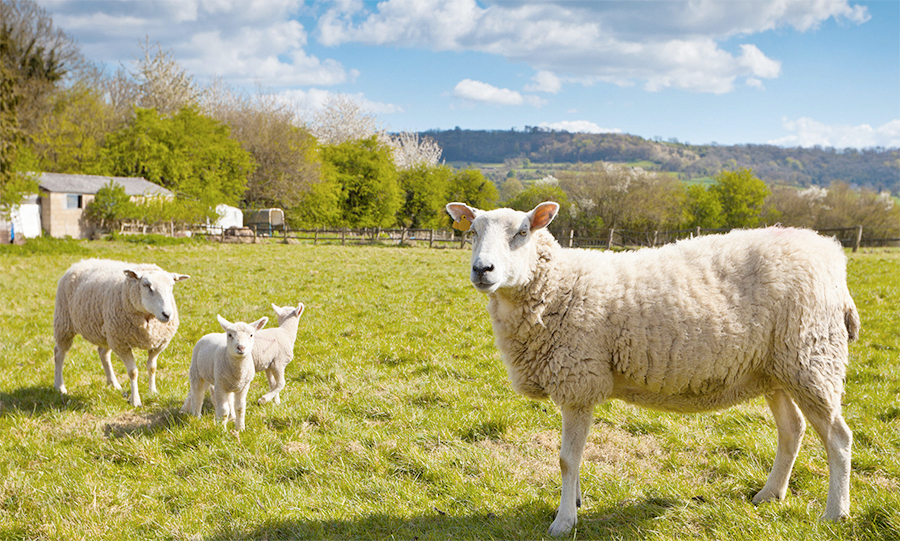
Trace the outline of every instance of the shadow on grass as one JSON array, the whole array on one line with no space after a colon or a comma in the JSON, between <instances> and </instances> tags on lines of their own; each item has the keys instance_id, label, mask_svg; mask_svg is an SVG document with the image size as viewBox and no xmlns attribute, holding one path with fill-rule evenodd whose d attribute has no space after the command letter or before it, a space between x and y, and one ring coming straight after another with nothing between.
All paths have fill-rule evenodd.
<instances>
[{"instance_id":1,"label":"shadow on grass","mask_svg":"<svg viewBox=\"0 0 900 541\"><path fill-rule=\"evenodd\" d=\"M28 414L37 415L52 411L85 411L88 407L89 403L76 396L64 394L51 387L37 386L16 389L8 392L0 392L0 415L8 411L15 411Z\"/></svg>"},{"instance_id":2,"label":"shadow on grass","mask_svg":"<svg viewBox=\"0 0 900 541\"><path fill-rule=\"evenodd\" d=\"M186 422L184 415L180 413L180 404L176 404L175 401L168 401L162 409L148 412L136 411L128 411L108 420L103 428L104 437L115 438L141 436L152 436L158 432L167 430L173 427L182 425Z\"/></svg>"},{"instance_id":3,"label":"shadow on grass","mask_svg":"<svg viewBox=\"0 0 900 541\"><path fill-rule=\"evenodd\" d=\"M402 517L384 513L348 520L270 520L250 530L226 528L207 539L211 541L222 541L234 539L381 539L391 538L408 539L535 539L548 538L547 531L556 511L544 502L535 502L498 515L491 513L452 515L435 508L428 514L410 517ZM642 500L629 500L612 507L579 514L579 523L567 539L586 539L611 538L629 540L645 540L656 519L678 503L674 500L650 497Z\"/></svg>"}]
</instances>

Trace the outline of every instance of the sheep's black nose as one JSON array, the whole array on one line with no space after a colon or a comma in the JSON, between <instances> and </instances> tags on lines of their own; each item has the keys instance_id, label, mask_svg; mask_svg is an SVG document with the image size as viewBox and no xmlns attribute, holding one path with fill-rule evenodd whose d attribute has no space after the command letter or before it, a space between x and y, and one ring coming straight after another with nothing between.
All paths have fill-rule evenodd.
<instances>
[{"instance_id":1,"label":"sheep's black nose","mask_svg":"<svg viewBox=\"0 0 900 541\"><path fill-rule=\"evenodd\" d=\"M485 274L494 270L494 266L492 265L484 266L480 266L476 265L472 267L473 272L479 276L483 276Z\"/></svg>"},{"instance_id":2,"label":"sheep's black nose","mask_svg":"<svg viewBox=\"0 0 900 541\"><path fill-rule=\"evenodd\" d=\"M169 321L171 317L171 315L167 312L162 312L161 315L161 321L165 323Z\"/></svg>"}]
</instances>

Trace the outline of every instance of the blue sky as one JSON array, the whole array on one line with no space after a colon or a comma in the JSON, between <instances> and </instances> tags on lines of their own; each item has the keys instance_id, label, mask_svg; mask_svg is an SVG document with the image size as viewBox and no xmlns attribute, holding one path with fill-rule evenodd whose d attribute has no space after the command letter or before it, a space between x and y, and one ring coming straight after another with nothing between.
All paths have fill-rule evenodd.
<instances>
[{"instance_id":1,"label":"blue sky","mask_svg":"<svg viewBox=\"0 0 900 541\"><path fill-rule=\"evenodd\" d=\"M88 58L109 67L128 66L140 55L145 38L169 51L201 84L217 76L235 88L254 89L258 84L311 113L333 94L349 95L370 110L389 131L421 131L431 129L522 129L533 126L593 132L610 131L698 144L775 144L787 146L900 147L900 2L893 0L704 0L552 1L400 0L369 1L233 0L38 0L59 27L77 40Z\"/></svg>"}]
</instances>

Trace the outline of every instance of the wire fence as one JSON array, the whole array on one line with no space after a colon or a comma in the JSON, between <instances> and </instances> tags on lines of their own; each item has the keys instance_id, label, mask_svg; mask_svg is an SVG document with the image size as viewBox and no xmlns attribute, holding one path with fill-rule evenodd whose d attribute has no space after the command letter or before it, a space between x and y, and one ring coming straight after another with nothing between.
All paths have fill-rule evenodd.
<instances>
[{"instance_id":1,"label":"wire fence","mask_svg":"<svg viewBox=\"0 0 900 541\"><path fill-rule=\"evenodd\" d=\"M343 228L295 229L253 226L240 228L218 228L214 226L198 226L193 228L191 234L222 242L250 243L269 242L280 242L288 244L360 245L375 244L428 247L433 248L465 248L468 244L466 235L452 229L370 228L357 229ZM561 245L574 248L613 249L631 249L658 246L684 239L727 232L729 229L716 229L698 228L675 230L659 230L637 231L611 228L600 232L600 236L586 236L573 229L559 230L550 229ZM820 234L836 238L844 246L855 252L861 247L900 247L900 238L872 239L864 238L862 225L849 227L822 229L817 230ZM122 233L129 234L124 228ZM163 235L170 232L163 230Z\"/></svg>"}]
</instances>

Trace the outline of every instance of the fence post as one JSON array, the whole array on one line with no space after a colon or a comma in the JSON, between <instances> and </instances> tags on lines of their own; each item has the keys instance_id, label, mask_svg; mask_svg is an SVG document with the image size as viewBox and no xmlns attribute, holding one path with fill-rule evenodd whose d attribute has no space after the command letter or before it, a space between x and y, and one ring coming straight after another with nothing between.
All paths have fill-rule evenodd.
<instances>
[{"instance_id":1,"label":"fence post","mask_svg":"<svg viewBox=\"0 0 900 541\"><path fill-rule=\"evenodd\" d=\"M612 248L614 240L614 228L610 228L609 233L607 248L608 251Z\"/></svg>"},{"instance_id":2,"label":"fence post","mask_svg":"<svg viewBox=\"0 0 900 541\"><path fill-rule=\"evenodd\" d=\"M658 235L659 231L658 230L654 230L654 234L652 244L653 247L656 247L658 243Z\"/></svg>"},{"instance_id":3,"label":"fence post","mask_svg":"<svg viewBox=\"0 0 900 541\"><path fill-rule=\"evenodd\" d=\"M433 228L431 230L430 228L429 241L429 248L433 248L434 238L434 234L435 232Z\"/></svg>"},{"instance_id":4,"label":"fence post","mask_svg":"<svg viewBox=\"0 0 900 541\"><path fill-rule=\"evenodd\" d=\"M462 232L460 233L461 239L459 248L462 249L465 247L466 237L465 238L465 233Z\"/></svg>"},{"instance_id":5,"label":"fence post","mask_svg":"<svg viewBox=\"0 0 900 541\"><path fill-rule=\"evenodd\" d=\"M701 235L701 228L702 227L698 226L696 228L696 237L700 237Z\"/></svg>"},{"instance_id":6,"label":"fence post","mask_svg":"<svg viewBox=\"0 0 900 541\"><path fill-rule=\"evenodd\" d=\"M570 249L573 245L574 231L574 229L570 229L569 239L568 244L568 246Z\"/></svg>"},{"instance_id":7,"label":"fence post","mask_svg":"<svg viewBox=\"0 0 900 541\"><path fill-rule=\"evenodd\" d=\"M318 238L319 232L319 228L317 227L314 232L314 246L317 245Z\"/></svg>"},{"instance_id":8,"label":"fence post","mask_svg":"<svg viewBox=\"0 0 900 541\"><path fill-rule=\"evenodd\" d=\"M346 228L342 228L341 231L341 245L344 246L345 246L346 242Z\"/></svg>"},{"instance_id":9,"label":"fence post","mask_svg":"<svg viewBox=\"0 0 900 541\"><path fill-rule=\"evenodd\" d=\"M857 252L861 243L862 234L863 230L863 225L858 225L856 229L856 236L853 245L852 250L853 254Z\"/></svg>"}]
</instances>

